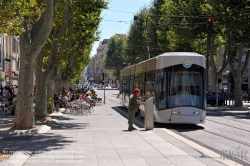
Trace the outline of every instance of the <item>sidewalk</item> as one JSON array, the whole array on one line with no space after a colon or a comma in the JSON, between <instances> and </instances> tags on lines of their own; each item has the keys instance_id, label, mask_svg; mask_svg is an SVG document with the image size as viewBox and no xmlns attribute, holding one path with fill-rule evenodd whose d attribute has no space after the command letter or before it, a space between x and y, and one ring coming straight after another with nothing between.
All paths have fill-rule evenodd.
<instances>
[{"instance_id":1,"label":"sidewalk","mask_svg":"<svg viewBox=\"0 0 250 166\"><path fill-rule=\"evenodd\" d=\"M94 107L95 112L91 115L85 116L75 116L66 114L62 115L53 115L54 121L47 125L51 127L50 133L46 134L37 134L27 138L11 139L1 139L0 144L0 149L7 151L26 151L26 155L31 155L23 165L26 166L54 166L58 165L63 166L150 166L159 166L163 165L174 166L206 166L204 165L218 166L225 165L221 159L208 157L206 154L202 153L202 149L198 150L188 145L165 129L157 128L150 131L145 131L143 127L131 132L127 131L127 124L126 113L119 111L119 108L110 108L109 104ZM21 161L18 157L14 159ZM16 164L11 164L17 166L18 161ZM1 134L0 137L4 138Z\"/></svg>"}]
</instances>

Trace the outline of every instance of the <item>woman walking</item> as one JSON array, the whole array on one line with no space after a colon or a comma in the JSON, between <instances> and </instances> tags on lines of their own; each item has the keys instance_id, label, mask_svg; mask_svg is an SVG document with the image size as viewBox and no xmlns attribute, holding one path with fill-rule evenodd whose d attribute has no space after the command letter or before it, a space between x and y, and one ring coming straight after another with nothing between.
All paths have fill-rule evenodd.
<instances>
[{"instance_id":1,"label":"woman walking","mask_svg":"<svg viewBox=\"0 0 250 166\"><path fill-rule=\"evenodd\" d=\"M140 104L146 105L145 104L145 102L140 102L137 98L139 95L140 97L140 89L136 88L134 90L134 94L132 98L131 98L129 102L128 113L129 113L128 124L129 124L128 129L130 131L135 130L137 129L133 127L133 125L135 117L135 112L137 112Z\"/></svg>"}]
</instances>

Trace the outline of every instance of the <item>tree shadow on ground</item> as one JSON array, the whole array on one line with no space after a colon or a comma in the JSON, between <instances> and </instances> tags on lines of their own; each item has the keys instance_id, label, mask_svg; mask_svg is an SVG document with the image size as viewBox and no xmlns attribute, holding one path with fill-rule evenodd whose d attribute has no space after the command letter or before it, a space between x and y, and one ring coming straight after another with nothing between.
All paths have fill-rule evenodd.
<instances>
[{"instance_id":1,"label":"tree shadow on ground","mask_svg":"<svg viewBox=\"0 0 250 166\"><path fill-rule=\"evenodd\" d=\"M5 114L0 114L0 127L9 126L13 124L13 116Z\"/></svg>"},{"instance_id":2,"label":"tree shadow on ground","mask_svg":"<svg viewBox=\"0 0 250 166\"><path fill-rule=\"evenodd\" d=\"M44 122L36 123L36 125L46 125L52 128L50 129L52 130L64 130L85 129L88 125L88 123L75 123L59 122L51 121L48 121Z\"/></svg>"},{"instance_id":3,"label":"tree shadow on ground","mask_svg":"<svg viewBox=\"0 0 250 166\"><path fill-rule=\"evenodd\" d=\"M63 115L55 115L51 116L48 116L52 118L52 120L37 120L35 121L35 125L46 125L50 127L51 127L52 130L63 130L80 129L85 129L88 125L88 123L78 123L77 117L70 117ZM12 126L13 122L13 116L5 115L0 114L1 124L0 122L0 127ZM76 120L77 122L75 123L69 120Z\"/></svg>"},{"instance_id":4,"label":"tree shadow on ground","mask_svg":"<svg viewBox=\"0 0 250 166\"><path fill-rule=\"evenodd\" d=\"M3 154L3 151L11 153L17 151L34 151L32 152L39 151L58 150L62 149L72 143L77 142L71 137L66 137L58 134L50 133L51 134L47 134L31 135L30 136L24 135L14 135L16 136L10 135L0 135L0 150Z\"/></svg>"},{"instance_id":5,"label":"tree shadow on ground","mask_svg":"<svg viewBox=\"0 0 250 166\"><path fill-rule=\"evenodd\" d=\"M52 118L52 119L63 120L75 120L75 118L69 117L62 115L53 114L48 116Z\"/></svg>"},{"instance_id":6,"label":"tree shadow on ground","mask_svg":"<svg viewBox=\"0 0 250 166\"><path fill-rule=\"evenodd\" d=\"M74 144L77 140L78 139L70 135L76 135L74 134L68 134L71 136L65 136L67 133L64 135L57 132L56 130L68 130L64 132L69 132L71 129L74 133L74 130L81 129L85 129L88 125L88 123L79 123L78 119L76 118L78 117L73 118L69 117L56 116L61 121L58 123L55 121L49 121L40 123L36 123L36 125L46 125L51 127L52 131L49 132L51 133L43 134L27 135L29 134L21 135L16 135L0 134L0 152L7 151L13 153L17 151L29 151L33 152L42 151L42 152L47 151L60 150L67 149L72 145L74 149L72 150L75 150L75 146ZM13 116L1 115L0 116L1 120L3 120L8 121L13 119ZM77 120L75 124L74 121L70 121L70 120L74 120L76 119ZM54 116L53 116L54 119L56 117ZM13 122L9 123L12 124Z\"/></svg>"}]
</instances>

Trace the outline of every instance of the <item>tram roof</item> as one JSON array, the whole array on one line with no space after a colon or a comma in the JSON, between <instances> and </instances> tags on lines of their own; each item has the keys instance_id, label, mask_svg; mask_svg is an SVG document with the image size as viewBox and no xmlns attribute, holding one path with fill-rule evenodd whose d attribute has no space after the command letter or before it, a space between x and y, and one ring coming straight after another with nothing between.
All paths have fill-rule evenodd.
<instances>
[{"instance_id":1,"label":"tram roof","mask_svg":"<svg viewBox=\"0 0 250 166\"><path fill-rule=\"evenodd\" d=\"M187 61L191 63L191 64L195 64L203 67L206 68L205 60L205 56L194 52L167 52L169 53L164 53L160 55L155 57L157 61L156 68L157 69L159 69L171 66L180 64L184 64Z\"/></svg>"},{"instance_id":2,"label":"tram roof","mask_svg":"<svg viewBox=\"0 0 250 166\"><path fill-rule=\"evenodd\" d=\"M157 56L156 55L156 59L157 57L168 56L199 56L203 57L205 56L194 52L168 52L166 53L161 54Z\"/></svg>"},{"instance_id":3,"label":"tram roof","mask_svg":"<svg viewBox=\"0 0 250 166\"><path fill-rule=\"evenodd\" d=\"M127 67L121 70L123 70L132 67L139 64L144 63L153 59L156 59L157 63L157 69L158 69L166 67L171 66L178 64L182 64L179 62L181 62L186 59L190 59L194 65L195 64L196 64L205 68L206 68L205 60L205 56L194 52L166 52L168 53L164 53L152 58Z\"/></svg>"}]
</instances>

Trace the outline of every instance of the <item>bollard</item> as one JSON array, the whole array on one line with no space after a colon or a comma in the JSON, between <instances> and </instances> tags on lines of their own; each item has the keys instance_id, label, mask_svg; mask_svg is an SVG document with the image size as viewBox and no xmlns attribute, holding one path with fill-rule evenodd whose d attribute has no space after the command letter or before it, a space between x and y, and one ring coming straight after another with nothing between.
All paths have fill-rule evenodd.
<instances>
[{"instance_id":1,"label":"bollard","mask_svg":"<svg viewBox=\"0 0 250 166\"><path fill-rule=\"evenodd\" d=\"M35 111L36 105L37 104L33 103L33 111L32 109L33 113L33 125L35 125L36 124L35 119Z\"/></svg>"},{"instance_id":2,"label":"bollard","mask_svg":"<svg viewBox=\"0 0 250 166\"><path fill-rule=\"evenodd\" d=\"M2 102L1 106L2 112L5 113L5 106Z\"/></svg>"},{"instance_id":3,"label":"bollard","mask_svg":"<svg viewBox=\"0 0 250 166\"><path fill-rule=\"evenodd\" d=\"M145 113L144 122L144 126L146 130L153 130L154 126L153 115L153 97L152 97L146 101L145 108Z\"/></svg>"}]
</instances>

